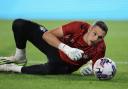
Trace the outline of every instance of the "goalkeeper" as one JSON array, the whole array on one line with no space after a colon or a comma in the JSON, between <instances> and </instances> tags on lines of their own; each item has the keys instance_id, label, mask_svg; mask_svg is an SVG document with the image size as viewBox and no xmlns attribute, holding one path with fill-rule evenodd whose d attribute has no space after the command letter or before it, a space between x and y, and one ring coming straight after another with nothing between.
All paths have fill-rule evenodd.
<instances>
[{"instance_id":1,"label":"goalkeeper","mask_svg":"<svg viewBox=\"0 0 128 89\"><path fill-rule=\"evenodd\" d=\"M67 24L61 26L55 29L49 31L43 26L28 20L22 19L17 19L13 22L12 27L12 32L13 30L16 46L16 51L14 56L6 57L0 57L0 59L1 63L6 63L0 65L0 71L10 71L28 74L43 74L41 75L48 74L70 74L75 71L79 69L82 65L86 64L89 60L92 60L93 64L94 64L96 60L102 57L104 57L105 53L106 46L105 45L104 38L107 33L108 29L106 25L103 21L96 21L92 26L88 23L80 21L74 21ZM27 62L26 55L26 42L29 41L43 53L47 56L48 62L43 64L34 65L28 66L20 66L16 64L18 64Z\"/></svg>"}]
</instances>

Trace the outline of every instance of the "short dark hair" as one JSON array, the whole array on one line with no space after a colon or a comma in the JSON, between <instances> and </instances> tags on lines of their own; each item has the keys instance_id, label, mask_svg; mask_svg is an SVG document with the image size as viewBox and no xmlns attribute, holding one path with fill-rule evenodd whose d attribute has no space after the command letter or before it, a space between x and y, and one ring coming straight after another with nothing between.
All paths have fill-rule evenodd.
<instances>
[{"instance_id":1,"label":"short dark hair","mask_svg":"<svg viewBox=\"0 0 128 89\"><path fill-rule=\"evenodd\" d=\"M101 21L96 21L94 24L94 26L98 26L104 31L107 33L108 29L107 24L106 26L105 22Z\"/></svg>"}]
</instances>

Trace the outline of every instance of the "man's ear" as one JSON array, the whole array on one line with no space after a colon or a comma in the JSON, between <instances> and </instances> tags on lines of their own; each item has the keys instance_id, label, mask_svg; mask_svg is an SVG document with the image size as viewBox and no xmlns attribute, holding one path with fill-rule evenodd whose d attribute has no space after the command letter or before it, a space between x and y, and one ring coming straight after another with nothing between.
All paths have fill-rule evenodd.
<instances>
[{"instance_id":1,"label":"man's ear","mask_svg":"<svg viewBox=\"0 0 128 89\"><path fill-rule=\"evenodd\" d=\"M93 27L94 26L90 26L88 30L89 33Z\"/></svg>"}]
</instances>

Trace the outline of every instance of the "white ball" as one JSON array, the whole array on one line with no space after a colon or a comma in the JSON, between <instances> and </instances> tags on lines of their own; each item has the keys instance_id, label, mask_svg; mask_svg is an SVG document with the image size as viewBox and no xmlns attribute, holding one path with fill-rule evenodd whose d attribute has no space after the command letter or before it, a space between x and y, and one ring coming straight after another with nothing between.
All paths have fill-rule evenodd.
<instances>
[{"instance_id":1,"label":"white ball","mask_svg":"<svg viewBox=\"0 0 128 89\"><path fill-rule=\"evenodd\" d=\"M105 58L101 58L96 61L93 68L93 71L96 77L100 80L107 80L111 79L115 76L116 72L117 68L116 70L116 65L114 61L112 61L112 59L104 57Z\"/></svg>"}]
</instances>

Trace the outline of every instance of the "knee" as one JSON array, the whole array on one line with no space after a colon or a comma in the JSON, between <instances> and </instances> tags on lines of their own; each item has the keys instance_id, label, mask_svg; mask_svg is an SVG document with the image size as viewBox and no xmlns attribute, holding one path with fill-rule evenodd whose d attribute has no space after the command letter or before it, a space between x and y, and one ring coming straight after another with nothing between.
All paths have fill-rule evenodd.
<instances>
[{"instance_id":1,"label":"knee","mask_svg":"<svg viewBox=\"0 0 128 89\"><path fill-rule=\"evenodd\" d=\"M12 29L13 31L21 28L24 26L24 20L22 19L15 19L12 24Z\"/></svg>"}]
</instances>

